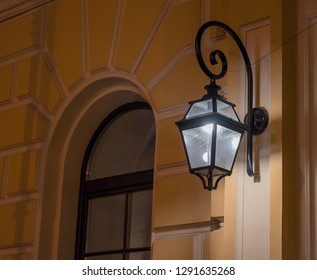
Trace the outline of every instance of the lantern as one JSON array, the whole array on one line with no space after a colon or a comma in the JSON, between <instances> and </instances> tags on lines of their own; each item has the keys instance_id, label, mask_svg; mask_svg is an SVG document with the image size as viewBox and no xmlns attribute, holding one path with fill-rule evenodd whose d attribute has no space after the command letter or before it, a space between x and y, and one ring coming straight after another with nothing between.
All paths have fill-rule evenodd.
<instances>
[{"instance_id":1,"label":"lantern","mask_svg":"<svg viewBox=\"0 0 317 280\"><path fill-rule=\"evenodd\" d=\"M247 143L248 159L247 170L249 175L253 177L252 156L252 139L253 135L259 135L266 129L268 122L268 113L263 107L252 108L252 73L249 58L245 49L241 41L232 29L223 23L215 21L211 21L203 25L199 30L197 34L195 43L197 59L201 68L210 79L210 84L205 87L208 93L199 100L189 102L190 106L183 119L175 123L180 131L187 158L190 173L194 174L202 180L204 188L209 190L216 189L220 180L226 176L230 176L234 165L242 138L245 132L248 134ZM217 79L221 79L227 73L227 60L224 54L218 50L213 51L210 55L210 60L211 64L217 64L216 57L217 55L222 63L222 69L219 74L215 74L210 71L204 62L201 52L201 39L203 31L210 26L217 26L225 30L234 38L241 50L245 61L248 77L248 113L245 119L245 123L241 122L235 110L235 105L227 101L218 93L221 87L215 83Z\"/></svg>"}]
</instances>

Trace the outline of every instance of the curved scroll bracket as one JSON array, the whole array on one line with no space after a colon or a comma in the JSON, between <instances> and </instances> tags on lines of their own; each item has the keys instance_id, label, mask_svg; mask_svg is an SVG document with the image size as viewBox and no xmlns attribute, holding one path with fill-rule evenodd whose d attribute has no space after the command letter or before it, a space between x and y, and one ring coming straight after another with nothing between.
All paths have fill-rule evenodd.
<instances>
[{"instance_id":1,"label":"curved scroll bracket","mask_svg":"<svg viewBox=\"0 0 317 280\"><path fill-rule=\"evenodd\" d=\"M218 184L222 178L226 177L227 175L228 174L218 176L214 183L214 177L212 176L203 176L200 174L195 172L191 173L195 175L202 181L204 188L210 191L212 190L216 190L218 188Z\"/></svg>"},{"instance_id":2,"label":"curved scroll bracket","mask_svg":"<svg viewBox=\"0 0 317 280\"><path fill-rule=\"evenodd\" d=\"M227 25L221 22L217 21L209 21L202 25L198 31L196 37L195 46L196 56L200 66L204 73L210 78L211 82L211 86L216 87L214 86L220 87L215 85L215 81L224 77L227 71L227 60L222 51L216 50L212 52L209 57L210 63L213 65L217 64L217 56L219 57L222 64L222 68L219 74L216 74L210 71L205 62L202 55L201 46L201 42L202 36L205 30L210 27L217 27L222 29L229 34L230 34L238 46L242 54L244 61L246 69L247 75L247 94L248 98L247 105L247 115L246 119L247 131L247 172L249 176L254 176L255 174L253 170L253 135L257 135L263 132L267 126L268 120L268 116L267 111L263 108L266 113L259 113L262 109L255 112L253 108L253 78L251 65L249 57L243 43L234 30ZM257 114L262 114L261 118L265 119L261 125L262 127L257 133L254 128L255 123L258 125L257 119L259 115Z\"/></svg>"}]
</instances>

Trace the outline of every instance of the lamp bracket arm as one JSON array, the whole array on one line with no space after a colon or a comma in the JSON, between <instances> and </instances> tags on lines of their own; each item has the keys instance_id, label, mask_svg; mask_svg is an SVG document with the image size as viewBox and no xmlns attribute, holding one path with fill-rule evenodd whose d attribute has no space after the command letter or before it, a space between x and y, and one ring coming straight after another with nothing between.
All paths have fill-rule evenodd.
<instances>
[{"instance_id":1,"label":"lamp bracket arm","mask_svg":"<svg viewBox=\"0 0 317 280\"><path fill-rule=\"evenodd\" d=\"M205 30L210 27L218 27L222 29L228 33L232 37L239 48L243 57L246 69L247 75L247 95L248 99L247 104L247 110L249 117L246 124L248 129L247 130L247 172L249 176L254 176L255 174L253 171L253 136L252 129L254 121L253 120L253 114L251 113L253 109L253 80L252 69L249 57L245 47L241 40L234 30L227 25L221 22L217 21L208 21L201 26L197 33L195 43L195 50L197 59L200 66L204 73L210 78L211 82L213 82L218 79L220 79L226 74L227 70L227 60L225 56L222 52L218 50L211 52L209 58L212 65L217 64L216 59L218 55L222 63L222 68L220 74L215 74L210 71L206 65L202 56L201 45L202 36Z\"/></svg>"},{"instance_id":2,"label":"lamp bracket arm","mask_svg":"<svg viewBox=\"0 0 317 280\"><path fill-rule=\"evenodd\" d=\"M201 43L203 34L207 28L212 27L218 27L229 33L238 46L242 54L246 66L246 70L250 76L251 83L253 78L252 76L252 72L250 60L244 45L239 37L234 30L224 23L217 21L208 21L201 26L198 31L196 36L195 43L195 50L197 59L201 68L206 75L212 80L220 79L224 77L227 71L227 61L226 57L223 52L219 50L215 50L211 52L209 56L209 60L212 65L217 65L216 56L218 56L222 63L222 68L220 74L215 74L211 72L205 63L202 54Z\"/></svg>"}]
</instances>

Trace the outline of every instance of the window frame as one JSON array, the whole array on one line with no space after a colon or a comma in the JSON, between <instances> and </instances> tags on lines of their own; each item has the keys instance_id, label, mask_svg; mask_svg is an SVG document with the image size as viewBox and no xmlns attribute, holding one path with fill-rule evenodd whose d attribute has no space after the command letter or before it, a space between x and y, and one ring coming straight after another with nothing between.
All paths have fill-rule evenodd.
<instances>
[{"instance_id":1,"label":"window frame","mask_svg":"<svg viewBox=\"0 0 317 280\"><path fill-rule=\"evenodd\" d=\"M151 107L146 102L132 102L119 107L112 112L103 120L94 133L89 143L85 152L81 171L80 188L78 207L77 227L75 253L75 259L85 259L85 257L116 253L122 253L125 260L130 252L134 252L150 250L150 247L134 248L126 248L127 228L128 194L136 191L153 189L153 177L154 173L153 169L109 177L91 180L86 180L86 173L92 151L100 136L105 129L124 114L130 111L144 109L152 111ZM85 252L86 237L87 233L88 213L89 200L91 199L116 194L125 194L126 203L125 206L125 218L124 242L122 250L91 252Z\"/></svg>"}]
</instances>

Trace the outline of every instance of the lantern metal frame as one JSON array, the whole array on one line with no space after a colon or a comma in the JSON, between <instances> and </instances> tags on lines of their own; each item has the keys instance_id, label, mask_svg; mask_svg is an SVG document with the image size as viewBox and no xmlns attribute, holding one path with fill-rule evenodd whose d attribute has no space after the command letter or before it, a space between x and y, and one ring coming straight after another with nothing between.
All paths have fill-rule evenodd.
<instances>
[{"instance_id":1,"label":"lantern metal frame","mask_svg":"<svg viewBox=\"0 0 317 280\"><path fill-rule=\"evenodd\" d=\"M215 50L210 53L209 58L211 65L215 65L218 64L217 57L221 60L221 71L217 74L213 73L206 65L202 54L201 43L203 34L207 28L213 27L217 27L228 33L234 40L238 46L242 54L246 68L247 78L247 113L244 120L244 124L236 122L232 124L234 126L233 129L237 129L242 131L240 143L243 136L243 130L245 130L247 134L247 173L250 177L255 175L253 168L253 136L262 134L267 127L269 120L269 116L267 110L262 107L253 108L253 79L251 63L245 47L237 34L227 25L218 21L209 21L202 25L197 32L195 43L195 51L198 62L202 70L210 79L210 84L204 87L208 93L202 97L202 99L190 102L189 101L190 106L197 102L212 99L218 99L231 105L236 115L237 115L234 109L235 105L232 103L227 101L218 93L221 88L220 86L216 84L216 80L223 78L226 74L228 65L226 56L221 50ZM231 169L227 173L222 175L217 175L216 181L213 174L211 169L207 175L207 180L203 177L199 171L199 169L191 168L187 149L183 138L190 173L191 173L197 176L202 180L204 188L209 190L216 189L220 180L226 176L230 176L234 165L235 157ZM198 125L196 126L201 126L205 118L207 119L211 117L215 118L221 122L222 115L216 114L208 114L198 121L194 119L185 119L189 111L187 111L184 118L176 123L180 130L184 130L184 127ZM236 157L238 151L236 151Z\"/></svg>"}]
</instances>

